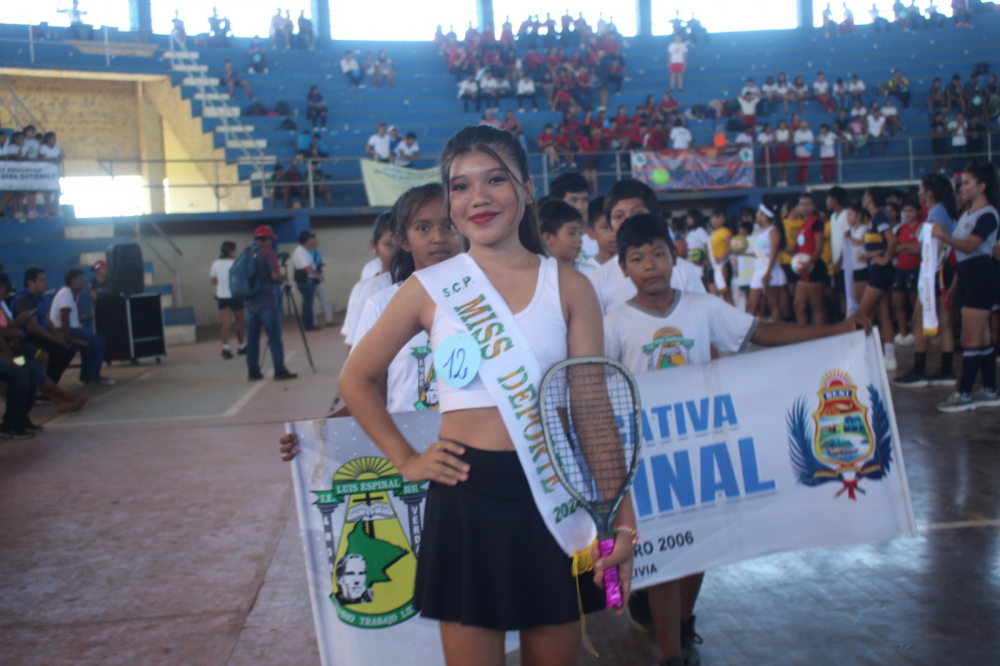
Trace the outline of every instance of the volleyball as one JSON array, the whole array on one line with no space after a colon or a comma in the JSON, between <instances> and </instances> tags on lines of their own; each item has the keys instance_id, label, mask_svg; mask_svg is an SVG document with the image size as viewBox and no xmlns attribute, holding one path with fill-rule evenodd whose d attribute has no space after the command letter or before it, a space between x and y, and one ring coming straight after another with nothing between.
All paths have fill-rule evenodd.
<instances>
[{"instance_id":1,"label":"volleyball","mask_svg":"<svg viewBox=\"0 0 1000 666\"><path fill-rule=\"evenodd\" d=\"M694 263L699 264L704 261L704 250L695 248L689 250L688 255L688 260Z\"/></svg>"},{"instance_id":2,"label":"volleyball","mask_svg":"<svg viewBox=\"0 0 1000 666\"><path fill-rule=\"evenodd\" d=\"M804 253L798 253L792 257L791 264L792 270L797 274L803 274L804 270L810 262L811 256Z\"/></svg>"},{"instance_id":3,"label":"volleyball","mask_svg":"<svg viewBox=\"0 0 1000 666\"><path fill-rule=\"evenodd\" d=\"M660 186L665 186L670 182L671 178L669 171L659 168L652 172L652 178L655 185Z\"/></svg>"},{"instance_id":4,"label":"volleyball","mask_svg":"<svg viewBox=\"0 0 1000 666\"><path fill-rule=\"evenodd\" d=\"M737 235L730 240L730 248L733 253L738 254L744 254L748 248L748 242L745 236Z\"/></svg>"}]
</instances>

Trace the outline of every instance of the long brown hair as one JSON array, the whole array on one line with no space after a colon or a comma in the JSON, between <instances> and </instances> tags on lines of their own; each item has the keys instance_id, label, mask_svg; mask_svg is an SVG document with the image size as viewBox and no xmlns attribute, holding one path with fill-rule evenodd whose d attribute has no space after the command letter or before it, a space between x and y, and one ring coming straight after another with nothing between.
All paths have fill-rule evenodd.
<instances>
[{"instance_id":1,"label":"long brown hair","mask_svg":"<svg viewBox=\"0 0 1000 666\"><path fill-rule=\"evenodd\" d=\"M434 182L413 187L399 198L392 209L392 230L402 241L406 239L407 227L418 210L435 199L443 197L443 189L440 183ZM390 273L392 277L393 283L401 283L411 276L415 269L415 265L412 254L404 249L401 242L390 261Z\"/></svg>"},{"instance_id":2,"label":"long brown hair","mask_svg":"<svg viewBox=\"0 0 1000 666\"><path fill-rule=\"evenodd\" d=\"M487 125L465 127L449 140L441 155L441 172L444 188L446 208L450 211L450 197L449 178L451 165L457 156L472 152L481 152L493 158L513 181L523 186L530 181L527 155L517 140L510 132ZM522 245L530 251L543 256L548 256L539 234L537 213L534 204L525 202L523 216L518 225L518 236ZM519 173L512 173L502 155L507 156L514 164Z\"/></svg>"}]
</instances>

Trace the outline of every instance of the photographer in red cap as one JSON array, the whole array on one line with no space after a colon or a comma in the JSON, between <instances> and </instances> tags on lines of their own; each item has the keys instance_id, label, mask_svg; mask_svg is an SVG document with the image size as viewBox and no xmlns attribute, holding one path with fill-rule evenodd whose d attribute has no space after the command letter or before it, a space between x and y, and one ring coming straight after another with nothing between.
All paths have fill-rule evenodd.
<instances>
[{"instance_id":1,"label":"photographer in red cap","mask_svg":"<svg viewBox=\"0 0 1000 666\"><path fill-rule=\"evenodd\" d=\"M254 242L250 249L256 263L258 279L261 286L259 291L245 299L247 314L247 357L248 375L250 382L263 379L260 366L260 338L262 330L266 331L275 371L273 376L277 380L295 379L297 375L288 371L284 364L284 358L280 310L278 305L277 288L284 280L271 244L278 239L272 228L267 225L261 225L254 230Z\"/></svg>"}]
</instances>

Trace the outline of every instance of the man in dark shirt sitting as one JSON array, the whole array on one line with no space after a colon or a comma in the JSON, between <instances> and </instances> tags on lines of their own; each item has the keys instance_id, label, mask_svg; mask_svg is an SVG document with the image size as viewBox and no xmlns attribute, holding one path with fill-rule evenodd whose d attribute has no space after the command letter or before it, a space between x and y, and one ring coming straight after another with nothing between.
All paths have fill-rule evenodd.
<instances>
[{"instance_id":1,"label":"man in dark shirt sitting","mask_svg":"<svg viewBox=\"0 0 1000 666\"><path fill-rule=\"evenodd\" d=\"M58 384L64 372L74 357L76 350L68 339L60 335L58 326L49 318L47 308L43 307L43 297L47 287L47 280L44 270L39 268L30 268L25 271L24 280L24 289L15 296L13 302L13 314L15 318L24 313L31 313L22 329L26 340L49 354L49 361L46 370L49 377L54 383Z\"/></svg>"},{"instance_id":2,"label":"man in dark shirt sitting","mask_svg":"<svg viewBox=\"0 0 1000 666\"><path fill-rule=\"evenodd\" d=\"M254 234L254 243L251 248L257 267L257 275L260 286L259 291L245 299L247 314L247 357L248 375L250 382L263 379L260 366L260 338L262 330L266 331L275 371L274 376L276 380L294 379L298 376L288 371L284 364L284 357L280 311L277 296L277 287L286 280L281 274L272 246L277 238L272 228L266 224L256 227Z\"/></svg>"}]
</instances>

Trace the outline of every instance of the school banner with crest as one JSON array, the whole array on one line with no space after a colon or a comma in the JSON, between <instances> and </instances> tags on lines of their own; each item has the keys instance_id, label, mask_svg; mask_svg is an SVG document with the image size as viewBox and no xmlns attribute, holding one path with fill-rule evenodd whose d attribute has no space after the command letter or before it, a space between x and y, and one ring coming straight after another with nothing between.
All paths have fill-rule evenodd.
<instances>
[{"instance_id":1,"label":"school banner with crest","mask_svg":"<svg viewBox=\"0 0 1000 666\"><path fill-rule=\"evenodd\" d=\"M59 190L59 181L60 175L59 166L55 163L39 161L0 161L0 191L44 191Z\"/></svg>"},{"instance_id":2,"label":"school banner with crest","mask_svg":"<svg viewBox=\"0 0 1000 666\"><path fill-rule=\"evenodd\" d=\"M415 169L365 159L360 161L361 165L365 191L370 207L392 207L398 198L412 187L440 180L440 172L438 168L422 169Z\"/></svg>"},{"instance_id":3,"label":"school banner with crest","mask_svg":"<svg viewBox=\"0 0 1000 666\"><path fill-rule=\"evenodd\" d=\"M720 148L708 146L680 150L674 149L665 149L657 151L632 151L631 160L632 176L658 192L712 190L755 187L754 150L745 146L731 146Z\"/></svg>"},{"instance_id":4,"label":"school banner with crest","mask_svg":"<svg viewBox=\"0 0 1000 666\"><path fill-rule=\"evenodd\" d=\"M787 347L737 355L704 365L688 365L684 331L676 330L644 347L654 371L637 375L643 409L643 453L632 494L642 541L637 547L633 585L637 588L774 552L875 542L916 533L893 407L876 333L867 338L861 332ZM289 423L301 442L292 467L320 652L326 666L360 666L374 663L443 664L437 625L417 616L411 604L427 483L406 482L351 418ZM440 416L435 410L393 415L404 436L419 450L436 440Z\"/></svg>"},{"instance_id":5,"label":"school banner with crest","mask_svg":"<svg viewBox=\"0 0 1000 666\"><path fill-rule=\"evenodd\" d=\"M860 332L785 347L735 355L709 364L687 366L683 331L647 349L654 367L669 369L637 375L643 410L643 455L632 493L642 541L637 547L633 583L638 588L774 552L875 542L916 533L900 442L877 332L867 337Z\"/></svg>"}]
</instances>

